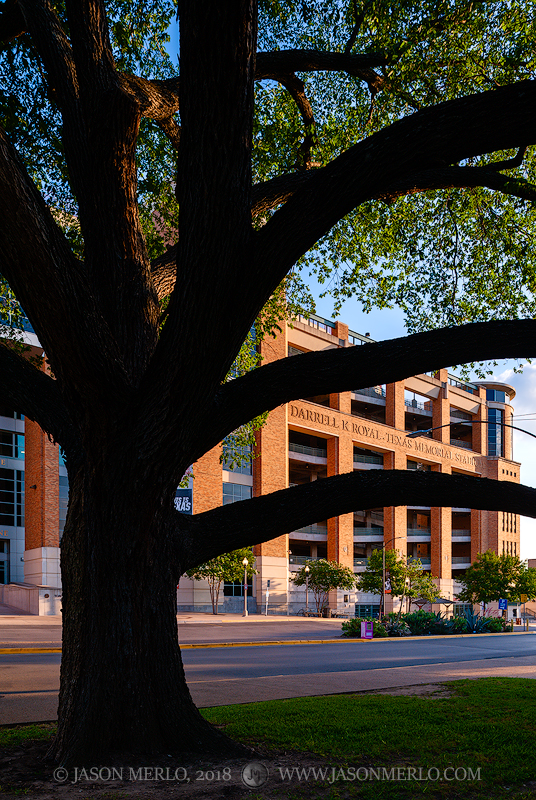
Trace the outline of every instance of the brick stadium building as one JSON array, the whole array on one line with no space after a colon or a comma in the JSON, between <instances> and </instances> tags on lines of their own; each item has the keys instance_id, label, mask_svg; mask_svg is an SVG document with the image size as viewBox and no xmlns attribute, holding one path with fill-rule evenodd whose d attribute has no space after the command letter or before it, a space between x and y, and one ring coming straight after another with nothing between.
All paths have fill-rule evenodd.
<instances>
[{"instance_id":1,"label":"brick stadium building","mask_svg":"<svg viewBox=\"0 0 536 800\"><path fill-rule=\"evenodd\" d=\"M194 513L226 502L232 502L321 478L355 470L386 469L429 470L520 482L520 464L512 460L512 431L500 423L511 424L513 387L491 382L465 383L441 370L433 375L419 375L398 383L294 401L272 411L258 438L257 456L251 467L232 471L220 467L219 450L210 452L195 466L193 486ZM416 558L438 578L438 593L444 598L454 598L457 579L481 551L489 550L520 554L519 517L509 513L477 511L466 508L409 507L378 508L325 520L255 547L257 574L250 588L249 609L264 611L267 581L270 580L269 609L274 613L294 613L305 605L304 590L294 588L288 576L308 559L327 558L349 566L357 573L364 570L371 551L384 545ZM345 324L314 317L293 322L276 338L263 342L264 363L310 351L362 345L373 340L349 330ZM208 608L208 594L205 586L182 578L178 595L179 608L186 610ZM341 593L331 601L340 610L352 611L355 603L360 614L374 612L379 604L378 596ZM222 610L240 610L244 600L239 582L226 585ZM436 428L428 437L408 438L406 432Z\"/></svg>"},{"instance_id":2,"label":"brick stadium building","mask_svg":"<svg viewBox=\"0 0 536 800\"><path fill-rule=\"evenodd\" d=\"M194 465L195 478L191 481L194 513L320 478L356 470L383 469L412 469L464 474L520 482L520 464L512 460L511 430L500 423L510 424L514 391L509 385L487 382L467 384L441 370L433 375L418 375L398 383L294 401L271 412L267 423L258 436L257 456L251 465L233 469L220 462L220 447L209 452ZM294 613L305 605L305 591L294 588L288 576L308 559L329 558L353 568L356 573L364 570L371 551L384 545L410 557L418 557L438 580L438 594L447 599L456 595L456 580L479 553L488 549L520 555L519 517L509 513L476 511L465 508L407 507L374 508L321 521L255 547L257 573L248 590L249 611L264 611L267 585L270 580L269 612ZM33 600L33 613L57 613L57 599L60 594L59 543L67 505L67 475L58 450L34 422L24 421L16 411L0 407L0 583L23 583L40 586L39 601ZM299 320L262 344L265 363L309 351L362 345L372 340L348 330L348 326L314 317ZM211 610L207 584L181 578L177 605L181 611ZM374 613L380 600L373 595L334 593L331 604L341 610ZM221 598L221 611L242 611L244 589L239 581L225 585ZM3 593L4 601L23 607L29 588L12 586ZM437 428L428 436L408 439L407 432ZM28 333L28 343L38 348L34 334Z\"/></svg>"}]
</instances>

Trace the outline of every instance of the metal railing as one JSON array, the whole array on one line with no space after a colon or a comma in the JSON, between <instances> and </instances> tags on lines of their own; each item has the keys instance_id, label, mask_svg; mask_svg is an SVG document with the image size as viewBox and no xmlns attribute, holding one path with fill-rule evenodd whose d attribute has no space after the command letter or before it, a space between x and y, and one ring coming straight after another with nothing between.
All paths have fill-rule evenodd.
<instances>
[{"instance_id":1,"label":"metal railing","mask_svg":"<svg viewBox=\"0 0 536 800\"><path fill-rule=\"evenodd\" d=\"M471 560L470 556L453 556L451 559L452 564L470 564Z\"/></svg>"},{"instance_id":2,"label":"metal railing","mask_svg":"<svg viewBox=\"0 0 536 800\"><path fill-rule=\"evenodd\" d=\"M451 408L450 412L451 419L452 417L466 421L473 421L473 416L466 412L457 409Z\"/></svg>"},{"instance_id":3,"label":"metal railing","mask_svg":"<svg viewBox=\"0 0 536 800\"><path fill-rule=\"evenodd\" d=\"M367 387L354 390L354 394L364 395L365 396L379 398L385 398L386 394L385 386L375 386L371 387Z\"/></svg>"},{"instance_id":4,"label":"metal railing","mask_svg":"<svg viewBox=\"0 0 536 800\"><path fill-rule=\"evenodd\" d=\"M466 537L471 535L471 530L469 529L452 529L451 534L452 538L455 538L463 536Z\"/></svg>"},{"instance_id":5,"label":"metal railing","mask_svg":"<svg viewBox=\"0 0 536 800\"><path fill-rule=\"evenodd\" d=\"M320 448L311 447L290 442L289 445L289 451L295 452L306 455L323 458L327 458L327 450Z\"/></svg>"},{"instance_id":6,"label":"metal railing","mask_svg":"<svg viewBox=\"0 0 536 800\"><path fill-rule=\"evenodd\" d=\"M309 561L313 561L321 559L323 557L315 556L310 556L292 555L292 553L289 557L289 564L294 565L303 566Z\"/></svg>"},{"instance_id":7,"label":"metal railing","mask_svg":"<svg viewBox=\"0 0 536 800\"><path fill-rule=\"evenodd\" d=\"M384 530L382 527L377 527L363 528L354 526L353 533L354 531L354 536L382 536L383 538Z\"/></svg>"},{"instance_id":8,"label":"metal railing","mask_svg":"<svg viewBox=\"0 0 536 800\"><path fill-rule=\"evenodd\" d=\"M319 330L326 332L331 335L334 335L334 323L331 321L324 318L319 317L315 315L311 314L308 318L303 315L299 314L297 318L302 323L310 326Z\"/></svg>"},{"instance_id":9,"label":"metal railing","mask_svg":"<svg viewBox=\"0 0 536 800\"><path fill-rule=\"evenodd\" d=\"M450 444L453 446L459 447L463 449L473 450L472 444L471 442L463 441L465 440L454 439L450 439Z\"/></svg>"},{"instance_id":10,"label":"metal railing","mask_svg":"<svg viewBox=\"0 0 536 800\"><path fill-rule=\"evenodd\" d=\"M415 561L419 561L424 565L430 565L431 563L431 557L429 556L409 556L408 559L409 562Z\"/></svg>"},{"instance_id":11,"label":"metal railing","mask_svg":"<svg viewBox=\"0 0 536 800\"><path fill-rule=\"evenodd\" d=\"M365 557L360 557L362 558L355 558L353 559L354 567L365 566L367 566L369 559Z\"/></svg>"},{"instance_id":12,"label":"metal railing","mask_svg":"<svg viewBox=\"0 0 536 800\"><path fill-rule=\"evenodd\" d=\"M373 456L357 454L354 454L353 458L353 462L355 463L378 464L383 466L383 456Z\"/></svg>"},{"instance_id":13,"label":"metal railing","mask_svg":"<svg viewBox=\"0 0 536 800\"><path fill-rule=\"evenodd\" d=\"M366 344L375 342L376 341L368 336L365 336L354 331L349 330L348 338L351 344L355 345Z\"/></svg>"},{"instance_id":14,"label":"metal railing","mask_svg":"<svg viewBox=\"0 0 536 800\"><path fill-rule=\"evenodd\" d=\"M431 528L407 528L407 536L431 536Z\"/></svg>"},{"instance_id":15,"label":"metal railing","mask_svg":"<svg viewBox=\"0 0 536 800\"><path fill-rule=\"evenodd\" d=\"M311 525L300 528L295 530L295 532L309 534L327 534L327 525L324 525L316 523Z\"/></svg>"},{"instance_id":16,"label":"metal railing","mask_svg":"<svg viewBox=\"0 0 536 800\"><path fill-rule=\"evenodd\" d=\"M405 405L410 408L417 409L423 411L428 414L432 414L432 402L421 402L414 399L405 399Z\"/></svg>"},{"instance_id":17,"label":"metal railing","mask_svg":"<svg viewBox=\"0 0 536 800\"><path fill-rule=\"evenodd\" d=\"M458 388L471 394L478 395L479 391L477 387L473 385L463 382L449 375L449 384Z\"/></svg>"}]
</instances>

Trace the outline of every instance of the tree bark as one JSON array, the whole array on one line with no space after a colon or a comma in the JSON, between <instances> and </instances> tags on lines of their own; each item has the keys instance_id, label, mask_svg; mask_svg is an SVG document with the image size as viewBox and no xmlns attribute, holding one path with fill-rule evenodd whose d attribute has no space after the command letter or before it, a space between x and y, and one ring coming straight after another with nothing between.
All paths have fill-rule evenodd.
<instances>
[{"instance_id":1,"label":"tree bark","mask_svg":"<svg viewBox=\"0 0 536 800\"><path fill-rule=\"evenodd\" d=\"M178 641L176 611L177 564L174 526L170 525L171 512L154 513L155 500L137 488L134 475L118 466L99 479L87 469L80 469L71 482L69 512L62 543L63 619L63 646L58 733L49 754L62 765L88 764L89 760L161 753L176 755L189 751L236 753L245 751L207 723L193 703L185 679Z\"/></svg>"}]
</instances>

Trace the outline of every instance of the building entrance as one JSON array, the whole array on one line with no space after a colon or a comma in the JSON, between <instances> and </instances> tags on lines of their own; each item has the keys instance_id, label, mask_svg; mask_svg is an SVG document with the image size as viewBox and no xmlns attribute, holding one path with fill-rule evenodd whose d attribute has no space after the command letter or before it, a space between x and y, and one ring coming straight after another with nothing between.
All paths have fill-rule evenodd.
<instances>
[{"instance_id":1,"label":"building entrance","mask_svg":"<svg viewBox=\"0 0 536 800\"><path fill-rule=\"evenodd\" d=\"M0 584L5 584L9 583L9 540L0 541Z\"/></svg>"}]
</instances>

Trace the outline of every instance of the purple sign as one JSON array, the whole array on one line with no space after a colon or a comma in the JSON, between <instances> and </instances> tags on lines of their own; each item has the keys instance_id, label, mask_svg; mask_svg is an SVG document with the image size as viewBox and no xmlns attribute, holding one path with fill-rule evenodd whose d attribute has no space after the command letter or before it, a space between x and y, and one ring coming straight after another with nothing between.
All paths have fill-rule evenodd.
<instances>
[{"instance_id":1,"label":"purple sign","mask_svg":"<svg viewBox=\"0 0 536 800\"><path fill-rule=\"evenodd\" d=\"M373 620L365 620L361 622L361 639L373 639Z\"/></svg>"}]
</instances>

